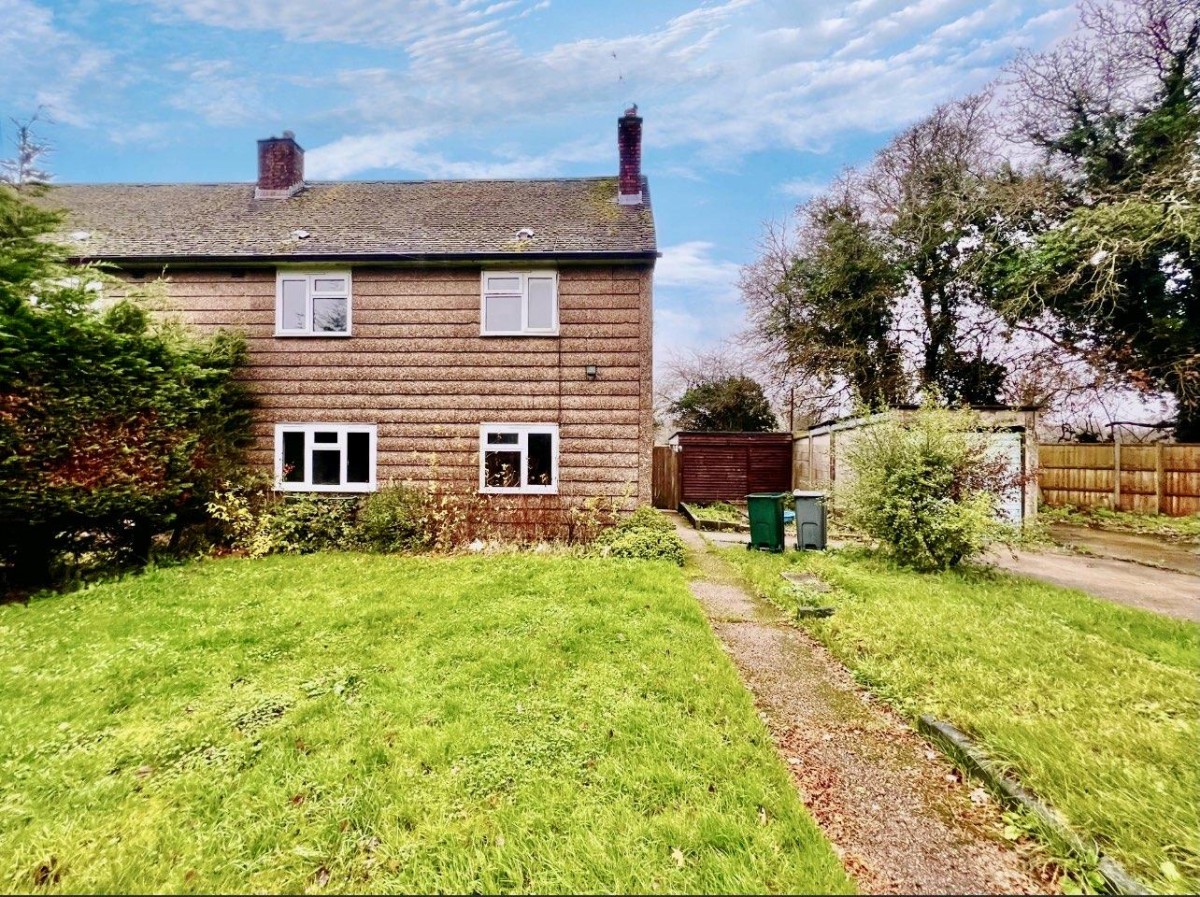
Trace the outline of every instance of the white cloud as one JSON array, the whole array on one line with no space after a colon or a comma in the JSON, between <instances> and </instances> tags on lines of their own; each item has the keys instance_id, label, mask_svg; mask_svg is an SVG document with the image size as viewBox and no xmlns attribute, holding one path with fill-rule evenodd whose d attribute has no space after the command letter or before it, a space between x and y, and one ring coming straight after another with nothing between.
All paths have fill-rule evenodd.
<instances>
[{"instance_id":1,"label":"white cloud","mask_svg":"<svg viewBox=\"0 0 1200 897\"><path fill-rule=\"evenodd\" d=\"M58 26L52 11L27 0L0 0L0 84L4 85L4 98L20 116L32 115L39 105L45 107L49 118L58 123L87 127L97 116L78 98L83 87L105 83L113 87L121 81L109 69L112 59L111 53L93 46Z\"/></svg>"},{"instance_id":2,"label":"white cloud","mask_svg":"<svg viewBox=\"0 0 1200 897\"><path fill-rule=\"evenodd\" d=\"M804 177L787 180L778 187L780 192L801 202L814 198L824 192L829 187L829 181L821 178Z\"/></svg>"},{"instance_id":3,"label":"white cloud","mask_svg":"<svg viewBox=\"0 0 1200 897\"><path fill-rule=\"evenodd\" d=\"M229 60L190 59L172 63L168 69L184 74L187 80L183 87L172 94L169 101L175 108L196 113L208 123L217 126L236 125L266 118L267 108L258 85L247 79Z\"/></svg>"},{"instance_id":4,"label":"white cloud","mask_svg":"<svg viewBox=\"0 0 1200 897\"><path fill-rule=\"evenodd\" d=\"M662 248L662 258L658 261L655 271L655 282L657 286L674 287L701 287L711 293L727 293L735 290L741 267L735 262L712 257L715 244L705 241L689 241Z\"/></svg>"}]
</instances>

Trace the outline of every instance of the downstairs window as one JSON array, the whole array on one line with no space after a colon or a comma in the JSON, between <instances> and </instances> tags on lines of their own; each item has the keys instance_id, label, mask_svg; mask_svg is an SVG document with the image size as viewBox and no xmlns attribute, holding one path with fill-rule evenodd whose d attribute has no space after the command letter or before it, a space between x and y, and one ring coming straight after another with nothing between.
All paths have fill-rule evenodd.
<instances>
[{"instance_id":1,"label":"downstairs window","mask_svg":"<svg viewBox=\"0 0 1200 897\"><path fill-rule=\"evenodd\" d=\"M275 470L276 488L283 491L324 492L368 492L376 489L376 426L364 424L277 424L275 430Z\"/></svg>"},{"instance_id":2,"label":"downstairs window","mask_svg":"<svg viewBox=\"0 0 1200 897\"><path fill-rule=\"evenodd\" d=\"M487 493L534 493L553 494L557 492L558 461L558 426L551 424L483 424L480 430L480 491Z\"/></svg>"}]
</instances>

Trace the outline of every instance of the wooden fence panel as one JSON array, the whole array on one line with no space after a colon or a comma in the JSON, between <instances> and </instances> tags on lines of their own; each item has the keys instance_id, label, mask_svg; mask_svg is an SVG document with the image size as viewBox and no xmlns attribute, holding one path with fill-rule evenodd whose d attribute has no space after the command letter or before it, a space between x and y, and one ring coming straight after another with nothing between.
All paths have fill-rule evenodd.
<instances>
[{"instance_id":1,"label":"wooden fence panel","mask_svg":"<svg viewBox=\"0 0 1200 897\"><path fill-rule=\"evenodd\" d=\"M1166 444L1144 445L1105 444L1100 445L1060 444L1039 445L1039 484L1043 502L1051 506L1102 507L1142 513L1161 513L1173 516L1184 516L1200 512L1200 444Z\"/></svg>"},{"instance_id":2,"label":"wooden fence panel","mask_svg":"<svg viewBox=\"0 0 1200 897\"><path fill-rule=\"evenodd\" d=\"M652 463L652 503L654 507L675 510L680 502L679 454L670 446L654 446Z\"/></svg>"}]
</instances>

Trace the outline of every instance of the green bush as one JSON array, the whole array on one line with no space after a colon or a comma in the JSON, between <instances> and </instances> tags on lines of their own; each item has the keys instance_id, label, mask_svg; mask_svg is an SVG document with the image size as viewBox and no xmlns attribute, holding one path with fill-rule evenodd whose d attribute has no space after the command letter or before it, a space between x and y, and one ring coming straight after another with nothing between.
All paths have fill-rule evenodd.
<instances>
[{"instance_id":1,"label":"green bush","mask_svg":"<svg viewBox=\"0 0 1200 897\"><path fill-rule=\"evenodd\" d=\"M844 454L850 470L849 484L839 492L849 525L883 544L898 563L922 570L943 570L981 553L991 541L1004 537L1007 528L997 522L1001 493L1016 482L1002 460L993 454L977 413L941 408L929 402L906 418L892 417L858 430Z\"/></svg>"},{"instance_id":2,"label":"green bush","mask_svg":"<svg viewBox=\"0 0 1200 897\"><path fill-rule=\"evenodd\" d=\"M594 549L603 556L651 560L668 560L680 566L684 564L686 556L685 546L676 533L672 521L655 509L643 506L617 525L601 533L594 542Z\"/></svg>"},{"instance_id":3,"label":"green bush","mask_svg":"<svg viewBox=\"0 0 1200 897\"><path fill-rule=\"evenodd\" d=\"M357 501L353 499L300 495L284 498L264 508L258 515L255 526L246 546L251 556L258 557L278 553L311 553L324 550L344 549L354 547L356 534L355 525Z\"/></svg>"},{"instance_id":4,"label":"green bush","mask_svg":"<svg viewBox=\"0 0 1200 897\"><path fill-rule=\"evenodd\" d=\"M411 486L390 485L364 498L359 507L356 524L356 535L359 545L368 550L382 552L403 552L420 550L430 546L432 539L427 517L428 494Z\"/></svg>"},{"instance_id":5,"label":"green bush","mask_svg":"<svg viewBox=\"0 0 1200 897\"><path fill-rule=\"evenodd\" d=\"M47 585L63 557L111 557L114 564L146 562L153 535L203 520L205 506L221 483L238 471L249 434L248 395L235 375L245 355L241 339L222 334L204 340L149 310L153 296L138 295L97 268L67 265L64 249L45 238L59 226L58 217L39 211L17 192L0 184L0 564L11 587L26 589Z\"/></svg>"},{"instance_id":6,"label":"green bush","mask_svg":"<svg viewBox=\"0 0 1200 897\"><path fill-rule=\"evenodd\" d=\"M686 555L685 546L674 532L645 528L637 528L625 529L617 527L602 534L597 541L599 552L602 556L648 560L668 560L680 566L684 564Z\"/></svg>"},{"instance_id":7,"label":"green bush","mask_svg":"<svg viewBox=\"0 0 1200 897\"><path fill-rule=\"evenodd\" d=\"M639 506L631 515L619 524L619 528L628 529L646 529L663 532L674 532L675 528L673 521L664 514L650 506Z\"/></svg>"}]
</instances>

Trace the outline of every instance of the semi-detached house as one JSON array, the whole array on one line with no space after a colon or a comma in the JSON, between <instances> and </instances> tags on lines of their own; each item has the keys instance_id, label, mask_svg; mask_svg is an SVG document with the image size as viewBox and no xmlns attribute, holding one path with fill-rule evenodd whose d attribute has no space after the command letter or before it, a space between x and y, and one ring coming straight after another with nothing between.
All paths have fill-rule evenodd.
<instances>
[{"instance_id":1,"label":"semi-detached house","mask_svg":"<svg viewBox=\"0 0 1200 897\"><path fill-rule=\"evenodd\" d=\"M651 486L652 277L657 251L648 187L640 171L642 121L634 106L618 120L618 176L524 180L305 182L302 149L290 132L258 142L258 183L57 185L43 202L67 211L66 233L77 261L102 261L130 282L162 281L171 306L199 330L234 329L244 333L250 353L246 376L258 404L250 461L272 474L280 491L362 493L391 482L441 480L455 488L503 498L486 500L549 525L589 498L648 503Z\"/></svg>"}]
</instances>

